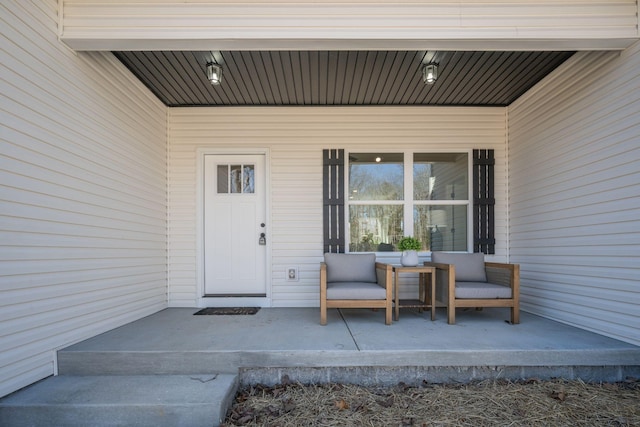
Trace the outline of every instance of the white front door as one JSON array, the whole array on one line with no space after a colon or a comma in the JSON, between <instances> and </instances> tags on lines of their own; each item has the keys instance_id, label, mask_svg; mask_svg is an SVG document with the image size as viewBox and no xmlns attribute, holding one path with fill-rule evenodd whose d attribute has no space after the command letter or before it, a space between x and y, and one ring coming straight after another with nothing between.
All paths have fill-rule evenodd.
<instances>
[{"instance_id":1,"label":"white front door","mask_svg":"<svg viewBox=\"0 0 640 427\"><path fill-rule=\"evenodd\" d=\"M266 296L266 220L265 155L205 155L204 162L204 288L205 296Z\"/></svg>"}]
</instances>

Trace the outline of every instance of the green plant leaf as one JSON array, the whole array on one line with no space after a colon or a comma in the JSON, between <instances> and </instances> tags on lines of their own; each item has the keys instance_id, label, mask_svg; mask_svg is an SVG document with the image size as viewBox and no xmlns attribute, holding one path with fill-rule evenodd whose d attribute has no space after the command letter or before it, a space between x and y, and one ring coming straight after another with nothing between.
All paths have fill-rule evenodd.
<instances>
[{"instance_id":1,"label":"green plant leaf","mask_svg":"<svg viewBox=\"0 0 640 427\"><path fill-rule=\"evenodd\" d=\"M417 239L413 237L409 236L404 236L398 243L398 248L400 251L413 250L417 250L415 251L421 250L422 246L421 242Z\"/></svg>"}]
</instances>

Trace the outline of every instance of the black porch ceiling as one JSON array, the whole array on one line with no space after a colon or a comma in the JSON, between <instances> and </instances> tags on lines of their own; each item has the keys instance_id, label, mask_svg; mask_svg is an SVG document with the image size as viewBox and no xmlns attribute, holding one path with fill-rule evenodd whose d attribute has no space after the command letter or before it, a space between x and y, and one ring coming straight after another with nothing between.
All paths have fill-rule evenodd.
<instances>
[{"instance_id":1,"label":"black porch ceiling","mask_svg":"<svg viewBox=\"0 0 640 427\"><path fill-rule=\"evenodd\" d=\"M505 106L510 104L571 56L573 52L397 51L147 51L143 52L113 52L166 106L258 106L393 105ZM425 85L422 80L421 66L430 62L439 63L439 77L434 85ZM215 62L223 66L222 84L214 86L206 79L206 62Z\"/></svg>"}]
</instances>

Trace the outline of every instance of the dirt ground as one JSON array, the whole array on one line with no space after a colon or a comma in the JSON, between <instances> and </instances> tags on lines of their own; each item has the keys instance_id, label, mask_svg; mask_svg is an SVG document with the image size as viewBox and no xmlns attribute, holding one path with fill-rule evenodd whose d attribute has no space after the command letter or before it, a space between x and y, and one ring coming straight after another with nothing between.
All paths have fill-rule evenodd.
<instances>
[{"instance_id":1,"label":"dirt ground","mask_svg":"<svg viewBox=\"0 0 640 427\"><path fill-rule=\"evenodd\" d=\"M423 383L421 387L410 387L403 384L387 388L376 388L337 384L305 385L288 382L272 387L258 385L241 389L237 395L223 426L267 426L271 427L308 426L525 426L640 426L640 380L631 379L618 383L590 384L579 381L552 380L544 381L532 379L523 382L490 381L453 385Z\"/></svg>"}]
</instances>

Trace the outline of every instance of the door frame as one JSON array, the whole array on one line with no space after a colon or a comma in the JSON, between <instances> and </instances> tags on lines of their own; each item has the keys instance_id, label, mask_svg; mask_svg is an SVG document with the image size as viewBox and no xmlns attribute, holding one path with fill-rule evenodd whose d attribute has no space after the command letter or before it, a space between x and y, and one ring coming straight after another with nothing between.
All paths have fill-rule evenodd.
<instances>
[{"instance_id":1,"label":"door frame","mask_svg":"<svg viewBox=\"0 0 640 427\"><path fill-rule=\"evenodd\" d=\"M268 148L238 148L234 149L226 148L205 147L197 149L196 187L196 271L197 293L197 307L227 307L246 306L271 307L272 281L271 242L272 238L271 227L270 169L270 153ZM204 223L205 219L204 210L204 183L205 159L206 155L263 155L265 160L264 168L265 190L265 216L267 225L266 230L267 243L266 248L265 279L266 297L205 297L204 274L205 265L204 252Z\"/></svg>"}]
</instances>

